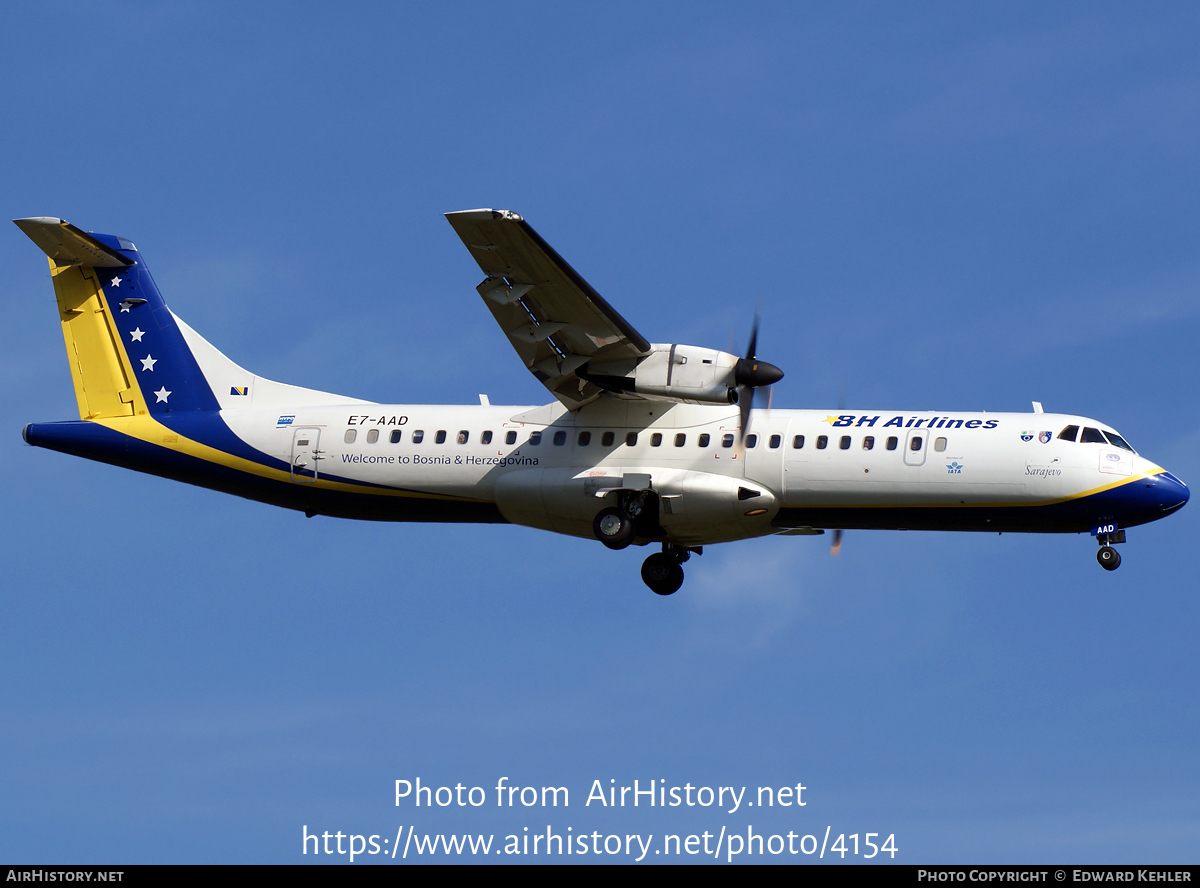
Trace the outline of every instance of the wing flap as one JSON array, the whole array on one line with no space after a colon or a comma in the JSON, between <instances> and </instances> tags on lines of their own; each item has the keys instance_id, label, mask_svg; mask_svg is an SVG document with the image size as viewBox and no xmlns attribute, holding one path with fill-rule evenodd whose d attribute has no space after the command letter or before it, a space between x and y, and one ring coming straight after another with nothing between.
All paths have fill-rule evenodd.
<instances>
[{"instance_id":1,"label":"wing flap","mask_svg":"<svg viewBox=\"0 0 1200 888\"><path fill-rule=\"evenodd\" d=\"M598 397L603 390L576 375L575 371L592 360L607 365L627 364L630 369L652 351L650 343L623 318L555 251L517 214L503 210L480 209L445 214L448 220L487 278L476 288L525 365L567 408L574 409Z\"/></svg>"}]
</instances>

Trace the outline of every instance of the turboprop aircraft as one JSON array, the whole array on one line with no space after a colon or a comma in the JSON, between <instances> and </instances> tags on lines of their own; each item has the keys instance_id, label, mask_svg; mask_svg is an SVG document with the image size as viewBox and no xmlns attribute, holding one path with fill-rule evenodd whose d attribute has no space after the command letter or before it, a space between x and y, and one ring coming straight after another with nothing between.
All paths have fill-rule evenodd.
<instances>
[{"instance_id":1,"label":"turboprop aircraft","mask_svg":"<svg viewBox=\"0 0 1200 888\"><path fill-rule=\"evenodd\" d=\"M683 584L683 563L709 545L772 534L815 535L834 530L835 552L843 529L1083 533L1096 537L1100 565L1115 570L1127 528L1156 520L1180 509L1190 498L1184 482L1139 454L1111 426L1087 417L1041 412L1018 414L951 411L752 409L754 390L781 380L783 371L757 357L757 320L746 356L685 344L651 343L614 309L520 217L511 211L478 209L445 216L486 276L476 290L523 362L555 399L545 406L451 405L381 404L273 382L233 363L167 308L137 247L125 238L83 231L56 217L14 220L47 255L81 419L26 425L25 442L317 515L390 521L509 522L597 540L609 548L659 544L642 565L642 579L657 594L670 595Z\"/></svg>"}]
</instances>

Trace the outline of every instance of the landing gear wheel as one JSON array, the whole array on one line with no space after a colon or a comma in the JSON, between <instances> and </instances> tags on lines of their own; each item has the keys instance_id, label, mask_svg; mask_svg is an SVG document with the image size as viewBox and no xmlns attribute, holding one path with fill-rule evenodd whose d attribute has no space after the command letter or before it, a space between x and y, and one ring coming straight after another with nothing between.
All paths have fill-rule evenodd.
<instances>
[{"instance_id":1,"label":"landing gear wheel","mask_svg":"<svg viewBox=\"0 0 1200 888\"><path fill-rule=\"evenodd\" d=\"M634 532L633 522L620 511L614 508L607 508L598 513L593 523L594 534L603 544L612 549L623 549L629 545Z\"/></svg>"},{"instance_id":2,"label":"landing gear wheel","mask_svg":"<svg viewBox=\"0 0 1200 888\"><path fill-rule=\"evenodd\" d=\"M1107 545L1100 548L1097 554L1097 559L1100 565L1107 570L1111 571L1117 569L1120 565L1121 561L1121 557L1117 550Z\"/></svg>"},{"instance_id":3,"label":"landing gear wheel","mask_svg":"<svg viewBox=\"0 0 1200 888\"><path fill-rule=\"evenodd\" d=\"M652 591L659 595L670 595L677 591L681 586L684 580L684 571L676 559L664 553L655 553L647 557L642 566L641 573L643 580Z\"/></svg>"}]
</instances>

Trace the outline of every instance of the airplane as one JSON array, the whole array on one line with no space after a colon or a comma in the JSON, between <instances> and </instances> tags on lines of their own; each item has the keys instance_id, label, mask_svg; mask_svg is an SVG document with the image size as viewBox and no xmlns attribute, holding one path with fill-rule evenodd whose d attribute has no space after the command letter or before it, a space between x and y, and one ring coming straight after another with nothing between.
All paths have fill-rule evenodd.
<instances>
[{"instance_id":1,"label":"airplane","mask_svg":"<svg viewBox=\"0 0 1200 888\"><path fill-rule=\"evenodd\" d=\"M475 209L445 215L485 276L476 289L526 367L554 397L549 404L505 408L481 395L479 405L381 404L270 381L239 367L168 309L136 245L122 237L86 232L58 218L38 217L13 220L48 256L80 419L25 425L27 443L315 515L387 521L510 523L597 540L610 549L659 544L643 563L641 578L658 595L671 595L684 583L683 563L706 546L772 534L817 536L831 530L836 554L844 530L870 529L1091 534L1099 545L1097 560L1107 571L1118 568L1126 530L1178 512L1191 496L1183 481L1141 455L1109 425L1089 417L1044 412L1037 401L1032 414L949 411L754 409L754 394L783 378L781 369L757 357L757 318L746 355L678 343L651 343L597 293L522 217L509 210Z\"/></svg>"}]
</instances>

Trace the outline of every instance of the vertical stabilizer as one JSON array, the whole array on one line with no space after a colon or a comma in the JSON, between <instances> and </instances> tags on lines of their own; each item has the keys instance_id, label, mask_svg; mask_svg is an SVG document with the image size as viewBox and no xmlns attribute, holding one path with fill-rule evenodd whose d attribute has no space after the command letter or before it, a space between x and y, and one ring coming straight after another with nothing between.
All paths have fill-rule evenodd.
<instances>
[{"instance_id":1,"label":"vertical stabilizer","mask_svg":"<svg viewBox=\"0 0 1200 888\"><path fill-rule=\"evenodd\" d=\"M174 318L162 298L135 245L124 238L83 232L61 219L42 217L13 220L48 256L71 371L81 419L93 419L217 409L217 402Z\"/></svg>"}]
</instances>

